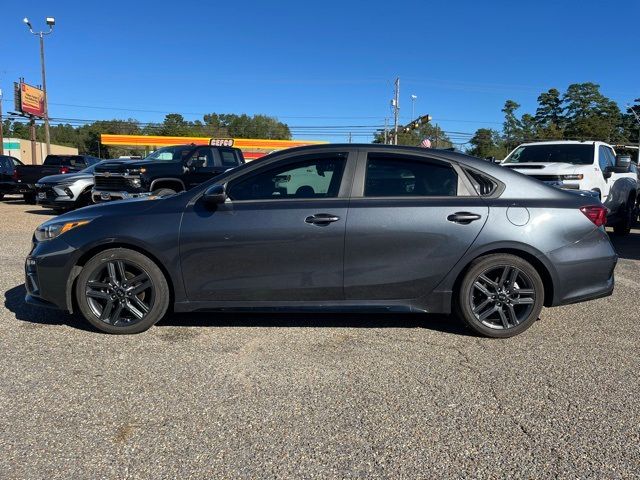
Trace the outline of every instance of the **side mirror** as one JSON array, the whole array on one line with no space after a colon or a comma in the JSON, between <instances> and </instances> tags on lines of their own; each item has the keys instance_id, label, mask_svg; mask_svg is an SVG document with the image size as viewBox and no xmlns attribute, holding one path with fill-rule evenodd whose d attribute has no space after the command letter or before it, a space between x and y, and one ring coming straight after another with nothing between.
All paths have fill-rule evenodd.
<instances>
[{"instance_id":1,"label":"side mirror","mask_svg":"<svg viewBox=\"0 0 640 480\"><path fill-rule=\"evenodd\" d=\"M208 205L217 205L221 204L225 202L227 197L225 185L221 185L217 184L210 187L204 192L203 197L204 202Z\"/></svg>"},{"instance_id":2,"label":"side mirror","mask_svg":"<svg viewBox=\"0 0 640 480\"><path fill-rule=\"evenodd\" d=\"M629 168L631 163L631 156L627 155L618 155L616 158L616 162L615 164L616 168L625 169L626 172Z\"/></svg>"}]
</instances>

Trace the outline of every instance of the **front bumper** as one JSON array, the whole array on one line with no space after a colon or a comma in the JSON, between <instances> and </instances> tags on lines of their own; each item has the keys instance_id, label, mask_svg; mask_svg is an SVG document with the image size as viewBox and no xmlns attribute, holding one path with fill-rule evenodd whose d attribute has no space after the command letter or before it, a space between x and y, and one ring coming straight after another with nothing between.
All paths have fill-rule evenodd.
<instances>
[{"instance_id":1,"label":"front bumper","mask_svg":"<svg viewBox=\"0 0 640 480\"><path fill-rule=\"evenodd\" d=\"M25 302L33 305L64 310L73 312L72 291L72 286L81 268L75 266L80 255L79 251L60 239L57 238L43 242L34 242L30 253L25 261L25 287L26 291Z\"/></svg>"},{"instance_id":2,"label":"front bumper","mask_svg":"<svg viewBox=\"0 0 640 480\"><path fill-rule=\"evenodd\" d=\"M112 191L100 190L92 189L92 199L94 203L98 203L111 201L144 197L150 195L150 192L138 192L116 191Z\"/></svg>"},{"instance_id":3,"label":"front bumper","mask_svg":"<svg viewBox=\"0 0 640 480\"><path fill-rule=\"evenodd\" d=\"M72 207L76 199L74 193L68 187L60 186L52 186L44 184L36 184L36 200L39 205L57 207Z\"/></svg>"}]
</instances>

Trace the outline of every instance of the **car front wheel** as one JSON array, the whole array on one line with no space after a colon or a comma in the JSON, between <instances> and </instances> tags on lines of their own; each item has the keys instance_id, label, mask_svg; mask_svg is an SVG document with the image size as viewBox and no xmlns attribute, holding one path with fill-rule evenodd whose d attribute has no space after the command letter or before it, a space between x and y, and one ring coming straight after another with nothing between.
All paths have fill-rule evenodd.
<instances>
[{"instance_id":1,"label":"car front wheel","mask_svg":"<svg viewBox=\"0 0 640 480\"><path fill-rule=\"evenodd\" d=\"M169 288L164 274L156 264L146 256L136 251L123 248L116 248L103 251L91 258L84 266L78 278L76 286L76 297L79 308L83 315L93 326L106 333L125 334L139 333L146 330L163 318L169 308Z\"/></svg>"},{"instance_id":2,"label":"car front wheel","mask_svg":"<svg viewBox=\"0 0 640 480\"><path fill-rule=\"evenodd\" d=\"M463 278L457 293L456 304L456 314L474 331L485 336L499 338L511 337L528 329L538 318L544 303L544 289L542 281L536 269L525 260L517 256L508 254L492 254L479 258L473 262Z\"/></svg>"}]
</instances>

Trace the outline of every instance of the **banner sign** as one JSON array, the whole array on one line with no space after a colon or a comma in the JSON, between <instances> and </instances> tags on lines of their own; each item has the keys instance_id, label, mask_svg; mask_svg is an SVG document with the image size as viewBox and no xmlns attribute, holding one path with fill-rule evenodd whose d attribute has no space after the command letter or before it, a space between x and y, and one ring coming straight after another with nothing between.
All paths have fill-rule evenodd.
<instances>
[{"instance_id":1,"label":"banner sign","mask_svg":"<svg viewBox=\"0 0 640 480\"><path fill-rule=\"evenodd\" d=\"M16 93L15 103L16 109L24 114L36 116L41 118L45 117L44 91L40 89L22 82L20 83L15 83L15 95Z\"/></svg>"}]
</instances>

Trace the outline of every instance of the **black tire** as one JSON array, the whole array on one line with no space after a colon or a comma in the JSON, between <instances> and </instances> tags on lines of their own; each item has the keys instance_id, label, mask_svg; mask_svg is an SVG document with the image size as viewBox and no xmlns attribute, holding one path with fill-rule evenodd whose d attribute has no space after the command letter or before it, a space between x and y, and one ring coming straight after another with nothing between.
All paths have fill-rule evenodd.
<instances>
[{"instance_id":1,"label":"black tire","mask_svg":"<svg viewBox=\"0 0 640 480\"><path fill-rule=\"evenodd\" d=\"M79 196L74 205L74 208L80 208L93 204L93 202L91 194L91 189L88 189Z\"/></svg>"},{"instance_id":2,"label":"black tire","mask_svg":"<svg viewBox=\"0 0 640 480\"><path fill-rule=\"evenodd\" d=\"M523 332L531 326L538 318L544 303L544 286L540 276L534 267L528 262L520 257L509 254L491 254L477 259L471 264L455 294L454 312L473 331L484 336L496 338L505 338L514 336Z\"/></svg>"},{"instance_id":3,"label":"black tire","mask_svg":"<svg viewBox=\"0 0 640 480\"><path fill-rule=\"evenodd\" d=\"M164 317L168 310L170 293L166 278L158 266L146 256L136 251L123 248L116 248L103 251L94 256L84 265L76 283L76 298L79 309L88 322L103 332L115 334L130 334L139 333L148 329Z\"/></svg>"},{"instance_id":4,"label":"black tire","mask_svg":"<svg viewBox=\"0 0 640 480\"><path fill-rule=\"evenodd\" d=\"M3 200L4 196L4 194L2 193L0 193L0 201Z\"/></svg>"},{"instance_id":5,"label":"black tire","mask_svg":"<svg viewBox=\"0 0 640 480\"><path fill-rule=\"evenodd\" d=\"M25 203L33 205L36 204L36 194L34 193L25 193L24 195L23 193L23 198L25 202Z\"/></svg>"},{"instance_id":6,"label":"black tire","mask_svg":"<svg viewBox=\"0 0 640 480\"><path fill-rule=\"evenodd\" d=\"M175 190L167 188L161 188L152 192L152 195L159 197L162 197L172 195L177 193Z\"/></svg>"},{"instance_id":7,"label":"black tire","mask_svg":"<svg viewBox=\"0 0 640 480\"><path fill-rule=\"evenodd\" d=\"M635 213L635 209L632 202L625 205L624 211L621 214L622 219L617 223L613 226L614 234L620 236L628 235L630 233L632 224L634 220Z\"/></svg>"}]
</instances>

